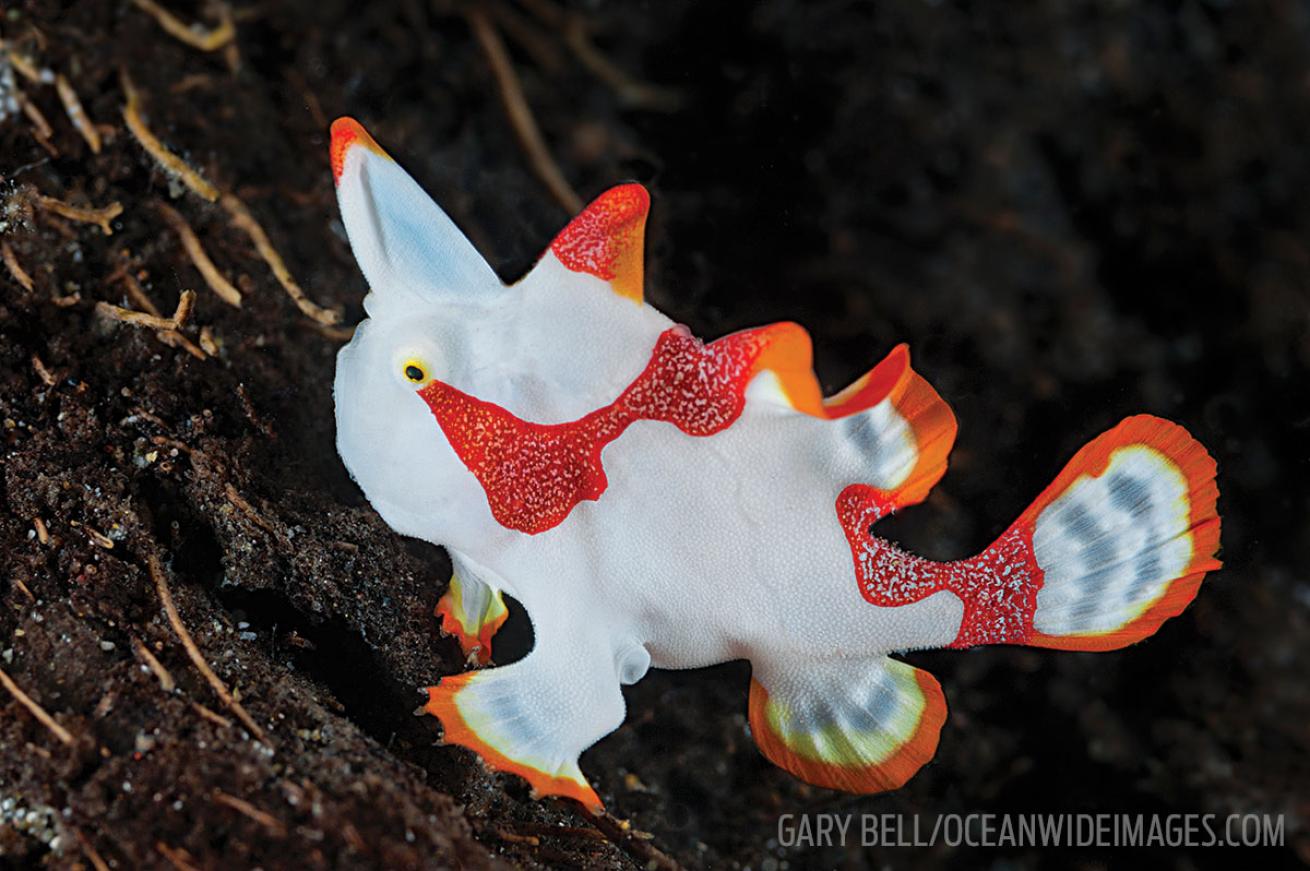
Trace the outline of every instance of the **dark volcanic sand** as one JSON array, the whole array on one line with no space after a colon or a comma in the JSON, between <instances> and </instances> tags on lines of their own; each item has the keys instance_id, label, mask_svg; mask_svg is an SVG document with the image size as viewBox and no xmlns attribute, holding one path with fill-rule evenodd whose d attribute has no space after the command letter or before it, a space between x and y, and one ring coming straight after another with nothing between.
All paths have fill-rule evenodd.
<instances>
[{"instance_id":1,"label":"dark volcanic sand","mask_svg":"<svg viewBox=\"0 0 1310 871\"><path fill-rule=\"evenodd\" d=\"M1286 814L1287 848L1259 860L1310 862L1306 664L1310 558L1310 301L1310 7L1290 2L1129 4L805 3L680 3L579 4L601 47L623 70L681 93L673 113L631 107L576 62L554 30L512 4L507 29L528 22L539 36L509 43L533 108L566 177L587 197L626 177L651 187L648 298L705 337L777 319L797 319L813 332L822 382L837 389L902 340L961 420L950 472L929 501L881 528L931 558L958 558L987 544L1085 441L1131 412L1148 411L1183 422L1219 459L1225 569L1208 581L1191 609L1139 648L1102 655L995 649L907 656L940 677L952 709L936 761L896 794L857 799L807 787L762 760L744 726L748 668L739 662L691 674L655 673L628 692L628 722L582 758L608 806L681 864L723 867L1104 866L1128 854L1094 850L782 849L773 842L779 813L1254 812ZM506 278L519 274L568 217L530 173L501 110L489 70L455 5L326 1L237 3L240 70L178 42L129 2L7 3L2 35L73 83L107 143L93 156L65 117L54 88L16 80L52 124L55 158L39 146L22 114L0 121L0 237L36 282L28 293L4 271L0 291L0 637L1 667L75 737L67 748L6 694L0 697L0 855L14 865L89 866L78 835L114 867L249 867L641 866L662 853L597 836L586 816L561 802L530 802L523 782L486 774L466 750L435 747L436 721L412 716L420 687L461 668L455 643L438 638L432 611L450 569L441 550L391 534L348 479L334 452L330 389L337 342L312 329L222 210L172 184L122 127L119 66L131 70L150 124L168 146L251 207L310 296L357 321L364 287L342 236L327 163L325 118L352 113L447 207ZM201 292L188 337L209 325L222 350L205 362L94 315L95 300L125 303L121 271L133 273L166 312L186 286ZM179 610L208 661L272 738L273 751L198 713L194 703L233 717L189 661L164 616L145 565L160 555ZM171 199L247 297L238 311L210 294L152 203ZM32 208L35 193L91 204L123 203L113 236ZM1147 856L1179 869L1258 858L1196 849ZM143 641L177 681L169 694L132 652ZM179 16L206 21L198 4L175 2Z\"/></svg>"}]
</instances>

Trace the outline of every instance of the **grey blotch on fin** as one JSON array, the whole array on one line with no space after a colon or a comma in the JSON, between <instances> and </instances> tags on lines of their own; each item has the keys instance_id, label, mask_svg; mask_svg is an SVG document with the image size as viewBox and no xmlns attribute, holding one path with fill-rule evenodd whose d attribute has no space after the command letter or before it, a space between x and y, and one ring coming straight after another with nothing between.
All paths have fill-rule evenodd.
<instances>
[{"instance_id":1,"label":"grey blotch on fin","mask_svg":"<svg viewBox=\"0 0 1310 871\"><path fill-rule=\"evenodd\" d=\"M1136 520L1150 513L1152 505L1149 485L1139 478L1121 471L1114 474L1106 481L1111 503L1116 507L1128 513Z\"/></svg>"}]
</instances>

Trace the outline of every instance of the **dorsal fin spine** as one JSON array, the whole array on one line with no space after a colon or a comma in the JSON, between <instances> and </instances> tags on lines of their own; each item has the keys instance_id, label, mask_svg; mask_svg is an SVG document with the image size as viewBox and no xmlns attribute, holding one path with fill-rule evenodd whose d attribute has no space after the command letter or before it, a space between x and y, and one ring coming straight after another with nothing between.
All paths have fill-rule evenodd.
<instances>
[{"instance_id":1,"label":"dorsal fin spine","mask_svg":"<svg viewBox=\"0 0 1310 871\"><path fill-rule=\"evenodd\" d=\"M644 231L651 198L645 188L638 183L628 183L611 188L591 203L562 230L551 244L550 249L563 265L571 271L587 273L610 283L617 294L638 303L643 303L644 247Z\"/></svg>"}]
</instances>

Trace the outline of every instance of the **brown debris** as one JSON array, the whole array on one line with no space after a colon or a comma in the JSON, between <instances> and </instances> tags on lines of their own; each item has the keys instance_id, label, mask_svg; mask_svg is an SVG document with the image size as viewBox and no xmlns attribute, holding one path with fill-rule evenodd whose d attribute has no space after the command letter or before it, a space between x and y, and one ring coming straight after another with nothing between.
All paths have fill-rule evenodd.
<instances>
[{"instance_id":1,"label":"brown debris","mask_svg":"<svg viewBox=\"0 0 1310 871\"><path fill-rule=\"evenodd\" d=\"M49 84L52 75L50 70L38 67L33 59L13 48L7 43L0 42L0 50L4 50L13 69L33 84Z\"/></svg>"},{"instance_id":2,"label":"brown debris","mask_svg":"<svg viewBox=\"0 0 1310 871\"><path fill-rule=\"evenodd\" d=\"M90 526L77 521L71 521L70 525L83 530L91 540L95 544L105 550L112 550L114 547L114 541L104 534Z\"/></svg>"},{"instance_id":3,"label":"brown debris","mask_svg":"<svg viewBox=\"0 0 1310 871\"><path fill-rule=\"evenodd\" d=\"M205 353L212 357L218 356L220 349L219 345L211 327L207 325L201 328L198 339L200 347L204 350Z\"/></svg>"},{"instance_id":4,"label":"brown debris","mask_svg":"<svg viewBox=\"0 0 1310 871\"><path fill-rule=\"evenodd\" d=\"M181 94L196 89L209 89L214 83L214 76L204 73L194 73L184 76L170 87L170 93Z\"/></svg>"},{"instance_id":5,"label":"brown debris","mask_svg":"<svg viewBox=\"0 0 1310 871\"><path fill-rule=\"evenodd\" d=\"M217 189L202 177L181 158L169 151L146 125L139 112L139 94L126 71L122 71L120 78L126 101L123 110L124 121L129 130L142 146L160 165L166 172L177 177L193 191L209 202L216 202L220 194Z\"/></svg>"},{"instance_id":6,"label":"brown debris","mask_svg":"<svg viewBox=\"0 0 1310 871\"><path fill-rule=\"evenodd\" d=\"M13 681L6 672L0 669L0 684L6 689L44 726L62 743L71 747L74 743L73 735L59 723L34 700L20 689Z\"/></svg>"},{"instance_id":7,"label":"brown debris","mask_svg":"<svg viewBox=\"0 0 1310 871\"><path fill-rule=\"evenodd\" d=\"M59 151L51 141L53 130L41 110L21 91L15 90L14 95L24 113L28 118L33 128L33 136L41 147L45 149L52 157L59 157Z\"/></svg>"},{"instance_id":8,"label":"brown debris","mask_svg":"<svg viewBox=\"0 0 1310 871\"><path fill-rule=\"evenodd\" d=\"M74 221L97 225L106 236L112 235L113 231L109 221L123 213L122 203L115 201L104 207L98 208L85 208L76 206L49 196L39 195L35 199L36 204L42 208Z\"/></svg>"},{"instance_id":9,"label":"brown debris","mask_svg":"<svg viewBox=\"0 0 1310 871\"><path fill-rule=\"evenodd\" d=\"M224 489L230 502L250 518L252 522L272 535L277 535L275 527L260 515L256 510L236 489L232 484L228 483Z\"/></svg>"},{"instance_id":10,"label":"brown debris","mask_svg":"<svg viewBox=\"0 0 1310 871\"><path fill-rule=\"evenodd\" d=\"M108 865L85 834L79 829L75 827L70 827L81 848L83 853L96 871L110 871Z\"/></svg>"},{"instance_id":11,"label":"brown debris","mask_svg":"<svg viewBox=\"0 0 1310 871\"><path fill-rule=\"evenodd\" d=\"M127 294L137 306L147 314L163 322L170 320L162 317L162 313L149 297L136 278L124 270L116 276L125 286ZM205 353L176 329L164 329L156 331L156 337L163 343L176 348L180 348L196 358L202 360L206 359ZM109 306L117 311L108 315L121 320L119 313L132 311L116 306ZM183 293L193 293L191 290Z\"/></svg>"},{"instance_id":12,"label":"brown debris","mask_svg":"<svg viewBox=\"0 0 1310 871\"><path fill-rule=\"evenodd\" d=\"M159 681L162 690L166 693L172 693L177 685L171 674L154 655L144 643L136 637L132 635L131 642L134 651L144 662Z\"/></svg>"},{"instance_id":13,"label":"brown debris","mask_svg":"<svg viewBox=\"0 0 1310 871\"><path fill-rule=\"evenodd\" d=\"M233 696L225 684L208 664L183 622L173 602L164 571L156 555L151 554L148 558L149 570L170 624L181 641L190 659L225 705L257 739L272 746L266 734Z\"/></svg>"},{"instance_id":14,"label":"brown debris","mask_svg":"<svg viewBox=\"0 0 1310 871\"><path fill-rule=\"evenodd\" d=\"M156 338L167 346L175 348L180 348L198 360L206 359L203 351L187 338L176 330L165 330L155 334Z\"/></svg>"},{"instance_id":15,"label":"brown debris","mask_svg":"<svg viewBox=\"0 0 1310 871\"><path fill-rule=\"evenodd\" d=\"M303 313L320 324L331 325L339 322L340 316L337 312L322 308L309 299L291 274L281 256L271 243L262 227L240 199L231 193L222 195L221 204L229 214L234 226L246 233L281 285Z\"/></svg>"},{"instance_id":16,"label":"brown debris","mask_svg":"<svg viewBox=\"0 0 1310 871\"><path fill-rule=\"evenodd\" d=\"M342 828L342 834L350 845L359 853L364 854L369 852L367 844L354 824L348 821Z\"/></svg>"},{"instance_id":17,"label":"brown debris","mask_svg":"<svg viewBox=\"0 0 1310 871\"><path fill-rule=\"evenodd\" d=\"M276 837L285 837L288 828L283 823L271 814L260 809L240 798L228 794L216 788L212 794L213 800L246 816L263 826Z\"/></svg>"},{"instance_id":18,"label":"brown debris","mask_svg":"<svg viewBox=\"0 0 1310 871\"><path fill-rule=\"evenodd\" d=\"M520 843L535 847L540 845L540 839L533 835L522 835L500 828L491 829L491 832L497 839L510 843Z\"/></svg>"},{"instance_id":19,"label":"brown debris","mask_svg":"<svg viewBox=\"0 0 1310 871\"><path fill-rule=\"evenodd\" d=\"M496 27L482 7L471 6L466 11L465 16L490 66L497 84L503 108L534 173L561 206L571 214L581 211L583 204L581 199L565 178L562 171L551 155L525 96L509 55Z\"/></svg>"},{"instance_id":20,"label":"brown debris","mask_svg":"<svg viewBox=\"0 0 1310 871\"><path fill-rule=\"evenodd\" d=\"M240 71L240 52L237 44L234 39L226 45L223 50L223 58L231 73L234 75ZM224 19L228 21L233 20L229 15ZM226 13L226 7L221 7L223 8Z\"/></svg>"},{"instance_id":21,"label":"brown debris","mask_svg":"<svg viewBox=\"0 0 1310 871\"><path fill-rule=\"evenodd\" d=\"M587 21L581 14L564 8L552 0L520 0L523 6L545 24L558 30L564 42L581 65L616 94L620 101L629 107L664 112L675 111L683 102L681 96L673 90L643 82L629 75L615 64L597 48L591 38Z\"/></svg>"},{"instance_id":22,"label":"brown debris","mask_svg":"<svg viewBox=\"0 0 1310 871\"><path fill-rule=\"evenodd\" d=\"M7 241L0 241L0 256L11 276L23 287L28 291L32 291L34 287L33 280L18 262L10 246Z\"/></svg>"},{"instance_id":23,"label":"brown debris","mask_svg":"<svg viewBox=\"0 0 1310 871\"><path fill-rule=\"evenodd\" d=\"M262 417L254 407L254 399L250 398L250 391L243 382L237 385L237 398L241 400L241 410L245 415L246 420L254 424L255 428L271 439L275 439L279 436L270 423Z\"/></svg>"},{"instance_id":24,"label":"brown debris","mask_svg":"<svg viewBox=\"0 0 1310 871\"><path fill-rule=\"evenodd\" d=\"M231 720L221 715L204 705L198 702L192 702L192 707L202 718L207 720L222 728L231 728L233 724Z\"/></svg>"},{"instance_id":25,"label":"brown debris","mask_svg":"<svg viewBox=\"0 0 1310 871\"><path fill-rule=\"evenodd\" d=\"M515 825L518 832L544 836L568 838L578 840L605 842L609 840L599 829L580 826L553 825L538 823L523 823Z\"/></svg>"},{"instance_id":26,"label":"brown debris","mask_svg":"<svg viewBox=\"0 0 1310 871\"><path fill-rule=\"evenodd\" d=\"M319 100L299 71L293 68L285 74L288 80L301 96L312 121L317 129L326 130L329 126L329 121L322 108Z\"/></svg>"},{"instance_id":27,"label":"brown debris","mask_svg":"<svg viewBox=\"0 0 1310 871\"><path fill-rule=\"evenodd\" d=\"M682 867L678 862L657 848L650 842L651 838L649 834L635 830L628 821L618 819L606 811L592 818L595 825L610 840L639 862L645 868L654 870L673 871Z\"/></svg>"},{"instance_id":28,"label":"brown debris","mask_svg":"<svg viewBox=\"0 0 1310 871\"><path fill-rule=\"evenodd\" d=\"M551 40L549 35L538 30L534 23L517 11L504 3L498 2L490 6L500 27L510 40L517 44L531 58L533 63L542 70L552 75L560 73L563 69L563 59L557 47Z\"/></svg>"},{"instance_id":29,"label":"brown debris","mask_svg":"<svg viewBox=\"0 0 1310 871\"><path fill-rule=\"evenodd\" d=\"M93 710L93 717L96 719L103 719L113 708L114 703L116 699L116 692L110 691L103 695L98 702Z\"/></svg>"},{"instance_id":30,"label":"brown debris","mask_svg":"<svg viewBox=\"0 0 1310 871\"><path fill-rule=\"evenodd\" d=\"M146 312L157 317L162 317L162 313L145 291L136 277L128 273L125 269L116 276L125 286L127 295L137 307Z\"/></svg>"},{"instance_id":31,"label":"brown debris","mask_svg":"<svg viewBox=\"0 0 1310 871\"><path fill-rule=\"evenodd\" d=\"M235 26L230 12L225 4L220 6L220 24L212 29L206 29L197 24L188 25L152 0L133 0L135 5L153 17L165 31L180 41L204 52L211 52L223 48L235 39Z\"/></svg>"},{"instance_id":32,"label":"brown debris","mask_svg":"<svg viewBox=\"0 0 1310 871\"><path fill-rule=\"evenodd\" d=\"M62 73L56 76L55 84L60 99L71 122L87 143L93 153L98 155L102 146L102 141L98 130L85 111L80 99L68 79Z\"/></svg>"},{"instance_id":33,"label":"brown debris","mask_svg":"<svg viewBox=\"0 0 1310 871\"><path fill-rule=\"evenodd\" d=\"M34 371L43 383L48 387L56 386L57 380L49 370L38 354L33 354L31 360Z\"/></svg>"},{"instance_id":34,"label":"brown debris","mask_svg":"<svg viewBox=\"0 0 1310 871\"><path fill-rule=\"evenodd\" d=\"M222 275L208 255L194 231L186 220L177 210L162 202L158 202L155 206L178 235L186 252L210 288L225 302L234 307L240 308L242 301L241 293Z\"/></svg>"},{"instance_id":35,"label":"brown debris","mask_svg":"<svg viewBox=\"0 0 1310 871\"><path fill-rule=\"evenodd\" d=\"M35 134L39 140L49 140L53 135L53 129L39 108L22 92L16 92L16 98L35 129Z\"/></svg>"},{"instance_id":36,"label":"brown debris","mask_svg":"<svg viewBox=\"0 0 1310 871\"><path fill-rule=\"evenodd\" d=\"M343 326L337 325L328 325L315 322L310 325L312 329L332 341L344 342L348 342L352 339L358 325Z\"/></svg>"},{"instance_id":37,"label":"brown debris","mask_svg":"<svg viewBox=\"0 0 1310 871\"><path fill-rule=\"evenodd\" d=\"M157 841L155 845L156 850L175 868L179 871L200 871L190 853L183 848L174 848L169 846L162 841Z\"/></svg>"},{"instance_id":38,"label":"brown debris","mask_svg":"<svg viewBox=\"0 0 1310 871\"><path fill-rule=\"evenodd\" d=\"M168 447L176 450L180 453L189 455L197 452L188 446L183 442L160 435L154 435L150 440L152 444L161 447Z\"/></svg>"},{"instance_id":39,"label":"brown debris","mask_svg":"<svg viewBox=\"0 0 1310 871\"><path fill-rule=\"evenodd\" d=\"M578 16L571 16L564 29L564 39L583 67L603 82L629 107L662 112L674 112L682 105L682 97L675 91L637 80L617 66L595 46L590 37L583 19Z\"/></svg>"},{"instance_id":40,"label":"brown debris","mask_svg":"<svg viewBox=\"0 0 1310 871\"><path fill-rule=\"evenodd\" d=\"M152 412L139 406L132 409L132 414L137 417L150 423L165 432L171 432L171 426Z\"/></svg>"},{"instance_id":41,"label":"brown debris","mask_svg":"<svg viewBox=\"0 0 1310 871\"><path fill-rule=\"evenodd\" d=\"M184 325L193 307L196 296L193 290L183 290L180 296L177 308L171 317L164 318L157 315L129 309L102 301L96 303L97 311L106 316L122 322L162 331L175 331Z\"/></svg>"},{"instance_id":42,"label":"brown debris","mask_svg":"<svg viewBox=\"0 0 1310 871\"><path fill-rule=\"evenodd\" d=\"M33 526L36 533L38 542L43 546L48 544L50 539L48 530L43 520L39 516L33 518Z\"/></svg>"}]
</instances>

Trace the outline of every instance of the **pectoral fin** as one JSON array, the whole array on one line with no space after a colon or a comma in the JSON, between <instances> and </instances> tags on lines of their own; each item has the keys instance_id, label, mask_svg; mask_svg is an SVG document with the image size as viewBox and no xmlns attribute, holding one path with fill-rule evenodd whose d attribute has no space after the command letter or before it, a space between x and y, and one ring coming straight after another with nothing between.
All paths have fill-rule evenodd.
<instances>
[{"instance_id":1,"label":"pectoral fin","mask_svg":"<svg viewBox=\"0 0 1310 871\"><path fill-rule=\"evenodd\" d=\"M588 639L580 633L572 637L539 632L535 648L525 658L510 665L449 676L428 690L429 698L425 710L440 719L443 727L443 742L470 748L492 769L518 775L529 781L536 795L555 795L573 798L595 813L604 807L578 766L579 753L621 724L625 711L617 662L603 639Z\"/></svg>"},{"instance_id":2,"label":"pectoral fin","mask_svg":"<svg viewBox=\"0 0 1310 871\"><path fill-rule=\"evenodd\" d=\"M501 592L472 576L457 569L453 572L448 589L438 602L435 613L440 619L442 632L456 638L469 661L483 666L491 662L491 639L509 617Z\"/></svg>"}]
</instances>

